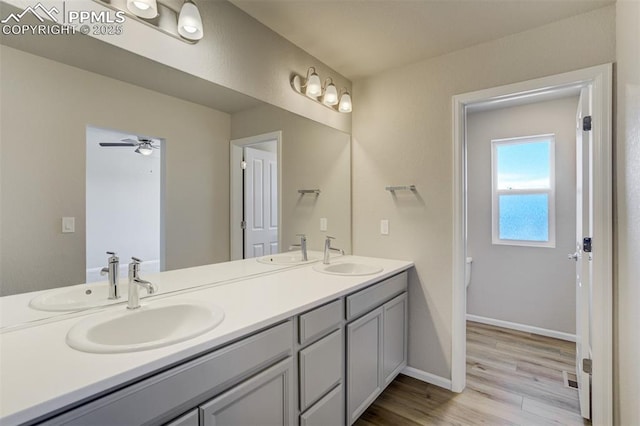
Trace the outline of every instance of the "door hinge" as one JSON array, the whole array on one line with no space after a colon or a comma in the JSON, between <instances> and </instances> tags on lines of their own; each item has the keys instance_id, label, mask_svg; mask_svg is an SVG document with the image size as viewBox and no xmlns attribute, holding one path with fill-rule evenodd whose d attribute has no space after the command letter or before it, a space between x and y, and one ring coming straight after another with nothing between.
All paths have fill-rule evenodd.
<instances>
[{"instance_id":1,"label":"door hinge","mask_svg":"<svg viewBox=\"0 0 640 426\"><path fill-rule=\"evenodd\" d=\"M242 220L240 225L242 230L246 229L246 221Z\"/></svg>"},{"instance_id":2,"label":"door hinge","mask_svg":"<svg viewBox=\"0 0 640 426\"><path fill-rule=\"evenodd\" d=\"M247 167L247 162L245 161L241 161L241 164L240 165L242 170L245 170Z\"/></svg>"},{"instance_id":3,"label":"door hinge","mask_svg":"<svg viewBox=\"0 0 640 426\"><path fill-rule=\"evenodd\" d=\"M592 241L591 237L584 237L583 240L583 252L591 253L592 251Z\"/></svg>"},{"instance_id":4,"label":"door hinge","mask_svg":"<svg viewBox=\"0 0 640 426\"><path fill-rule=\"evenodd\" d=\"M582 368L584 373L588 374L592 374L592 360L586 358L582 360Z\"/></svg>"},{"instance_id":5,"label":"door hinge","mask_svg":"<svg viewBox=\"0 0 640 426\"><path fill-rule=\"evenodd\" d=\"M584 117L583 118L583 131L591 131L592 129L592 117L590 116L586 116Z\"/></svg>"}]
</instances>

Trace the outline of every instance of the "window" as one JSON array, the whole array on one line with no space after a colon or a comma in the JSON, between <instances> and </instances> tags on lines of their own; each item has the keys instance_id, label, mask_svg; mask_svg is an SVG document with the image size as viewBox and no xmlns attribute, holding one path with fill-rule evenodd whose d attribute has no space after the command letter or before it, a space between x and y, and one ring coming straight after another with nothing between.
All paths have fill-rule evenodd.
<instances>
[{"instance_id":1,"label":"window","mask_svg":"<svg viewBox=\"0 0 640 426\"><path fill-rule=\"evenodd\" d=\"M492 140L492 239L494 244L546 247L555 247L555 160L554 156L555 138L553 134L537 136Z\"/></svg>"}]
</instances>

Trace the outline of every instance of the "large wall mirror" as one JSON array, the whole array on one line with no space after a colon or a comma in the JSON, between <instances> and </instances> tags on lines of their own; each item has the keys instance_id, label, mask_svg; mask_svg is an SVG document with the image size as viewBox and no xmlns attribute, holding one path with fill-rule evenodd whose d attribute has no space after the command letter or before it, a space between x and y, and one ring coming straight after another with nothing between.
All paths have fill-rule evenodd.
<instances>
[{"instance_id":1,"label":"large wall mirror","mask_svg":"<svg viewBox=\"0 0 640 426\"><path fill-rule=\"evenodd\" d=\"M135 245L146 238L157 246L156 270L174 270L285 250L297 241L296 234L306 233L310 249L321 250L326 234L336 237L335 246L351 252L350 135L249 97L87 37L2 37L1 60L1 244L0 295L6 296L84 283L98 278L101 251L119 251L126 257L150 247ZM277 181L270 191L274 194L272 222L277 224L277 234L267 249L232 253L232 226L236 226L231 209L232 142L266 135L280 135L273 145L254 146L250 155L273 158ZM149 157L139 153L141 141L149 140L153 147ZM73 230L65 229L63 218L73 218ZM302 194L300 189L320 189L320 194Z\"/></svg>"}]
</instances>

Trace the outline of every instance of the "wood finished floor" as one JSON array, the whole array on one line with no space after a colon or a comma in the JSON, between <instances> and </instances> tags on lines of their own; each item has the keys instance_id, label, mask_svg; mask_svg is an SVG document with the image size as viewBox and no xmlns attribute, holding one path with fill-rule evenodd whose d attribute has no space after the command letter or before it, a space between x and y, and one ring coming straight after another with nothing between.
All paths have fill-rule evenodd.
<instances>
[{"instance_id":1,"label":"wood finished floor","mask_svg":"<svg viewBox=\"0 0 640 426\"><path fill-rule=\"evenodd\" d=\"M474 425L478 424L495 425L590 425L580 417L577 390L564 386L563 371L575 373L575 343L472 322L467 322L467 386L463 393L457 394L403 375L398 376L357 421L356 426L390 425L397 426L432 425Z\"/></svg>"}]
</instances>

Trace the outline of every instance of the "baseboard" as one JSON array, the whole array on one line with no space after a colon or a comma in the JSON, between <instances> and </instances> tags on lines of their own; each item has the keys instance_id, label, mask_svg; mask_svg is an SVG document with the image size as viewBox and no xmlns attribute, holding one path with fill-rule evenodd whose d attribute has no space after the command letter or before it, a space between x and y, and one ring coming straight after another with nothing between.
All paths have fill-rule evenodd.
<instances>
[{"instance_id":1,"label":"baseboard","mask_svg":"<svg viewBox=\"0 0 640 426\"><path fill-rule=\"evenodd\" d=\"M576 335L568 333L552 330L506 321L494 319L470 314L466 314L466 319L470 321L511 329L554 338L572 342L576 342Z\"/></svg>"},{"instance_id":2,"label":"baseboard","mask_svg":"<svg viewBox=\"0 0 640 426\"><path fill-rule=\"evenodd\" d=\"M451 390L451 380L411 367L407 366L400 372L403 374L427 383L449 390Z\"/></svg>"}]
</instances>

